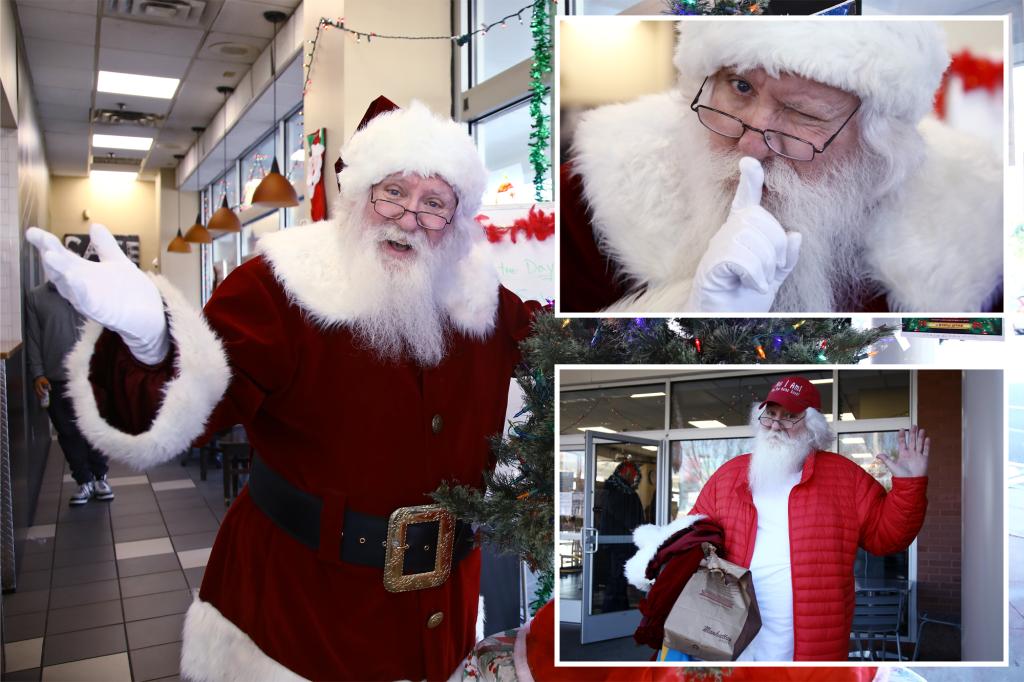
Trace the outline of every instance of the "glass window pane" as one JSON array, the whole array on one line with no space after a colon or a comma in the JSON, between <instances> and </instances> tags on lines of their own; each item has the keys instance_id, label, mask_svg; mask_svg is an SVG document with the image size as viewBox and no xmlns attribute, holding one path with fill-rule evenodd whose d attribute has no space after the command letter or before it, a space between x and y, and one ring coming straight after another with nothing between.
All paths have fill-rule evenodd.
<instances>
[{"instance_id":1,"label":"glass window pane","mask_svg":"<svg viewBox=\"0 0 1024 682\"><path fill-rule=\"evenodd\" d=\"M212 190L213 201L210 208L214 212L222 206L222 201L227 191L228 205L233 211L238 209L238 185L233 162L228 172L215 180L211 188Z\"/></svg>"},{"instance_id":2,"label":"glass window pane","mask_svg":"<svg viewBox=\"0 0 1024 682\"><path fill-rule=\"evenodd\" d=\"M583 517L584 453L580 451L561 451L559 455L559 518L558 558L561 573L559 587L560 598L567 599L582 600L582 557L581 530L583 526Z\"/></svg>"},{"instance_id":3,"label":"glass window pane","mask_svg":"<svg viewBox=\"0 0 1024 682\"><path fill-rule=\"evenodd\" d=\"M702 380L676 382L672 386L671 428L718 428L728 426L749 426L752 407L760 403L777 380L793 373L775 373L762 375L725 377ZM832 400L832 371L805 371L798 374L815 383L821 396L822 412L830 416Z\"/></svg>"},{"instance_id":4,"label":"glass window pane","mask_svg":"<svg viewBox=\"0 0 1024 682\"><path fill-rule=\"evenodd\" d=\"M216 288L238 264L237 234L226 234L213 240L212 245L213 276L212 289Z\"/></svg>"},{"instance_id":5,"label":"glass window pane","mask_svg":"<svg viewBox=\"0 0 1024 682\"><path fill-rule=\"evenodd\" d=\"M277 231L280 226L279 212L276 210L264 216L243 226L241 232L241 254L243 263L247 261L255 255L255 247L257 242L260 237L269 232Z\"/></svg>"},{"instance_id":6,"label":"glass window pane","mask_svg":"<svg viewBox=\"0 0 1024 682\"><path fill-rule=\"evenodd\" d=\"M293 184L300 199L305 194L305 147L303 111L300 109L285 122L285 154L287 162L282 170L285 174L287 179Z\"/></svg>"},{"instance_id":7,"label":"glass window pane","mask_svg":"<svg viewBox=\"0 0 1024 682\"><path fill-rule=\"evenodd\" d=\"M488 205L533 203L535 199L534 170L529 158L530 148L530 135L533 123L527 100L516 106L475 122L473 128L478 147L489 174L483 204ZM542 199L547 202L552 199L550 167L545 173ZM545 101L544 112L550 113L550 97ZM550 147L547 153L550 160Z\"/></svg>"},{"instance_id":8,"label":"glass window pane","mask_svg":"<svg viewBox=\"0 0 1024 682\"><path fill-rule=\"evenodd\" d=\"M576 391L562 391L560 397L560 433L565 434L576 434L589 429L617 432L656 430L664 428L664 384L647 385Z\"/></svg>"},{"instance_id":9,"label":"glass window pane","mask_svg":"<svg viewBox=\"0 0 1024 682\"><path fill-rule=\"evenodd\" d=\"M839 404L840 420L847 421L877 418L908 417L910 413L910 372L900 370L886 371L857 371L839 371Z\"/></svg>"},{"instance_id":10,"label":"glass window pane","mask_svg":"<svg viewBox=\"0 0 1024 682\"><path fill-rule=\"evenodd\" d=\"M253 194L264 177L269 173L274 156L274 135L270 134L262 140L242 158L241 167L243 182L243 188L242 211L251 207Z\"/></svg>"},{"instance_id":11,"label":"glass window pane","mask_svg":"<svg viewBox=\"0 0 1024 682\"><path fill-rule=\"evenodd\" d=\"M481 82L531 57L533 41L529 26L532 10L528 8L522 12L522 23L516 16L506 21L504 26L496 26L485 34L481 32L473 35L472 48L474 68L474 84ZM472 31L484 24L490 24L517 10L527 3L510 3L506 0L476 0L473 7Z\"/></svg>"},{"instance_id":12,"label":"glass window pane","mask_svg":"<svg viewBox=\"0 0 1024 682\"><path fill-rule=\"evenodd\" d=\"M749 452L749 438L727 438L725 439L701 439L681 441L673 441L670 446L671 493L669 515L670 522L680 515L687 515L695 503L701 489L715 471L726 462L734 457Z\"/></svg>"},{"instance_id":13,"label":"glass window pane","mask_svg":"<svg viewBox=\"0 0 1024 682\"><path fill-rule=\"evenodd\" d=\"M879 453L884 453L896 460L898 456L898 431L874 431L867 432L843 433L839 435L838 453L845 456L855 462L876 479L888 491L892 486L892 477L887 467L875 456Z\"/></svg>"}]
</instances>

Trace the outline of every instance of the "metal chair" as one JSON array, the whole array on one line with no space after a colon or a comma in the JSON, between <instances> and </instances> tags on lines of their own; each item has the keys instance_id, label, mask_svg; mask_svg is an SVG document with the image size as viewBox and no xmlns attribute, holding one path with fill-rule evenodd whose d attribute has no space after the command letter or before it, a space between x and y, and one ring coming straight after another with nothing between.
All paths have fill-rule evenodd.
<instances>
[{"instance_id":1,"label":"metal chair","mask_svg":"<svg viewBox=\"0 0 1024 682\"><path fill-rule=\"evenodd\" d=\"M850 637L855 640L857 645L857 659L882 660L886 658L886 642L895 641L898 660L903 660L901 648L900 630L902 619L905 594L899 590L875 590L857 592L854 618ZM880 644L879 659L875 658L875 644ZM869 645L866 653L864 648L865 642Z\"/></svg>"},{"instance_id":2,"label":"metal chair","mask_svg":"<svg viewBox=\"0 0 1024 682\"><path fill-rule=\"evenodd\" d=\"M922 635L925 624L940 625L955 628L959 634L961 631L961 620L959 614L932 614L925 612L920 615L918 621L917 640L911 660L915 661L919 660L919 655L922 648Z\"/></svg>"}]
</instances>

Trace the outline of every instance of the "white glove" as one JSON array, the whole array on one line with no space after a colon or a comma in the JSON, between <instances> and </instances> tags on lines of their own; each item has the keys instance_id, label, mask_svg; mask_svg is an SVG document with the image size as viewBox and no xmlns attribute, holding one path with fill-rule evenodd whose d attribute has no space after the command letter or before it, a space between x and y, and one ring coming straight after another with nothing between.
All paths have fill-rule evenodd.
<instances>
[{"instance_id":1,"label":"white glove","mask_svg":"<svg viewBox=\"0 0 1024 682\"><path fill-rule=\"evenodd\" d=\"M92 224L90 230L91 242L101 262L97 263L84 259L65 248L54 235L37 227L30 227L26 232L26 238L41 254L44 270L59 292L82 315L119 334L135 358L147 365L157 365L167 356L170 344L162 299L154 282L128 259L118 246L112 235L102 224Z\"/></svg>"},{"instance_id":2,"label":"white glove","mask_svg":"<svg viewBox=\"0 0 1024 682\"><path fill-rule=\"evenodd\" d=\"M764 175L761 163L750 157L744 157L739 162L740 176L738 188L727 220L711 240L694 276L687 309L696 312L769 312L780 286L796 265L801 242L801 234L787 233L773 216L760 205Z\"/></svg>"}]
</instances>

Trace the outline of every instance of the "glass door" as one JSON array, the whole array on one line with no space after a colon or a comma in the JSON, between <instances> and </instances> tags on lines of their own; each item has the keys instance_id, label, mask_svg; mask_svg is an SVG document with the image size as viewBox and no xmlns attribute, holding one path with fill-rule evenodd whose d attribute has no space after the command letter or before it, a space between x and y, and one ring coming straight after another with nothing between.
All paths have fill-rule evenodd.
<instances>
[{"instance_id":1,"label":"glass door","mask_svg":"<svg viewBox=\"0 0 1024 682\"><path fill-rule=\"evenodd\" d=\"M666 450L663 441L586 431L582 542L582 587L581 640L583 644L631 635L642 618L637 607L644 594L630 585L625 577L624 564L636 551L631 535L637 526L658 521L658 483Z\"/></svg>"}]
</instances>

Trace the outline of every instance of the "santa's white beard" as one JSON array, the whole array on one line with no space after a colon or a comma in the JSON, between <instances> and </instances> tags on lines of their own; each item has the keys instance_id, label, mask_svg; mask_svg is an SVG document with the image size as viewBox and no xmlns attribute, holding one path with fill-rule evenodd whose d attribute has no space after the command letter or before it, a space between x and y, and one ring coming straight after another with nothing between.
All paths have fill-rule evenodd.
<instances>
[{"instance_id":1,"label":"santa's white beard","mask_svg":"<svg viewBox=\"0 0 1024 682\"><path fill-rule=\"evenodd\" d=\"M384 360L398 362L409 358L422 366L430 367L439 364L446 354L450 327L448 315L440 300L441 279L451 258L455 240L448 234L440 245L432 247L423 231L406 232L394 225L369 225L360 218L350 217L343 225L340 237L349 283L358 294L362 304L361 309L349 325L357 343ZM401 260L387 258L381 248L391 248L382 244L386 239L411 244L413 257Z\"/></svg>"},{"instance_id":2,"label":"santa's white beard","mask_svg":"<svg viewBox=\"0 0 1024 682\"><path fill-rule=\"evenodd\" d=\"M785 229L802 234L802 242L797 265L782 285L771 309L775 311L833 311L857 309L860 304L877 294L866 274L862 256L870 237L871 213L877 200L872 200L884 171L884 166L867 151L859 150L840 162L826 165L815 178L800 178L789 160L773 155L762 162L765 172L762 206L774 216ZM705 160L708 176L718 191L702 194L710 201L722 203L718 210L709 211L710 224L719 225L714 215L727 213L738 183L738 162L743 155L734 151L718 152L709 149ZM706 135L714 135L705 129Z\"/></svg>"},{"instance_id":3,"label":"santa's white beard","mask_svg":"<svg viewBox=\"0 0 1024 682\"><path fill-rule=\"evenodd\" d=\"M812 450L811 441L813 437L809 431L805 430L798 436L792 438L783 432L778 432L757 426L749 469L748 478L752 492L769 491L781 487L796 473L802 470L803 463Z\"/></svg>"}]
</instances>

